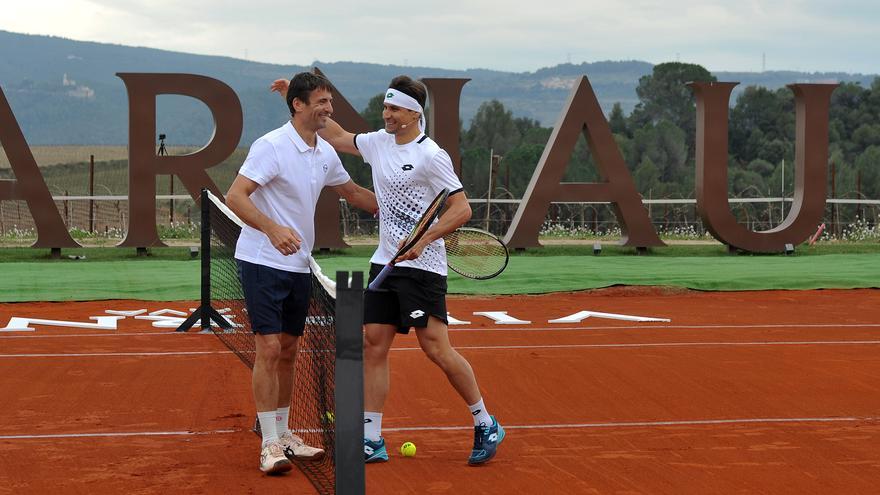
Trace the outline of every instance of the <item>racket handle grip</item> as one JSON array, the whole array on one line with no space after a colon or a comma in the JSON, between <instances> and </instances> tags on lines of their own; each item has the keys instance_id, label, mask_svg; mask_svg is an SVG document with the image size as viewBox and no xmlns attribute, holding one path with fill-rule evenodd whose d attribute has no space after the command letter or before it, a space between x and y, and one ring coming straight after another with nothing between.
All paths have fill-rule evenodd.
<instances>
[{"instance_id":1,"label":"racket handle grip","mask_svg":"<svg viewBox=\"0 0 880 495\"><path fill-rule=\"evenodd\" d=\"M368 286L368 290L378 290L383 282L390 272L394 265L392 264L387 264L380 272L376 277Z\"/></svg>"}]
</instances>

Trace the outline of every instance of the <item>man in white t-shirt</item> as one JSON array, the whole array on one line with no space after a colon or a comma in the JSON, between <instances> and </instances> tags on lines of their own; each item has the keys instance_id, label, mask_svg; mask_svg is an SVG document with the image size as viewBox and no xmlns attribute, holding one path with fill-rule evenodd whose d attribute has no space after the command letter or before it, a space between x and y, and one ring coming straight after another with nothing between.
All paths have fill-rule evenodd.
<instances>
[{"instance_id":1,"label":"man in white t-shirt","mask_svg":"<svg viewBox=\"0 0 880 495\"><path fill-rule=\"evenodd\" d=\"M293 458L317 460L323 457L325 451L307 445L289 429L288 419L294 379L293 374L299 338L303 334L311 288L309 258L314 241L314 218L316 203L323 187L328 186L353 205L371 212L378 209L375 194L353 183L333 148L316 133L327 125L332 109L331 83L322 77L305 71L290 79L286 100L292 116L290 122L256 140L227 194L226 203L246 224L242 229L235 252L252 330L255 334L256 352L252 378L252 388L262 435L260 470L270 474L290 471Z\"/></svg>"},{"instance_id":2,"label":"man in white t-shirt","mask_svg":"<svg viewBox=\"0 0 880 495\"><path fill-rule=\"evenodd\" d=\"M470 220L471 211L461 183L454 171L449 155L424 133L424 107L428 93L422 84L406 76L393 78L385 95L383 116L385 128L376 132L355 135L346 131L331 119L321 134L336 150L362 156L372 169L373 185L379 206L380 220L380 243L371 260L370 282L374 279L383 266L388 263L434 197L444 188L448 188L447 210L414 247L402 255L379 291L366 291L364 298L365 434L364 445L366 462L388 461L387 449L381 434L382 413L390 385L388 354L396 334L406 334L413 327L424 353L446 374L448 380L469 407L474 420L474 445L467 463L474 465L485 463L493 457L505 433L494 417L488 414L470 363L449 344L446 306L447 276L446 252L442 237ZM286 80L273 82L272 88L283 93Z\"/></svg>"}]
</instances>

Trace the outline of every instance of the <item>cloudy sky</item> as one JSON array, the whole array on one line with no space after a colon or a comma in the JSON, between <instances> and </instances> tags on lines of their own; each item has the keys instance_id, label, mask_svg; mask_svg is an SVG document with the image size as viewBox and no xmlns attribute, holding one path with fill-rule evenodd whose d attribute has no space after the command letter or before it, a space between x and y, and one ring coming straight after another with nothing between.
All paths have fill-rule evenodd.
<instances>
[{"instance_id":1,"label":"cloudy sky","mask_svg":"<svg viewBox=\"0 0 880 495\"><path fill-rule=\"evenodd\" d=\"M880 74L880 2L873 0L686 1L682 0L545 0L522 2L485 0L389 1L328 0L323 2L299 2L288 0L51 0L29 1L16 0L3 8L0 30L240 58L269 63L305 65L315 62L349 61L455 69L484 68L524 73L566 62L576 63L606 60L642 60L654 63L674 61L697 63L713 71L800 70Z\"/></svg>"}]
</instances>

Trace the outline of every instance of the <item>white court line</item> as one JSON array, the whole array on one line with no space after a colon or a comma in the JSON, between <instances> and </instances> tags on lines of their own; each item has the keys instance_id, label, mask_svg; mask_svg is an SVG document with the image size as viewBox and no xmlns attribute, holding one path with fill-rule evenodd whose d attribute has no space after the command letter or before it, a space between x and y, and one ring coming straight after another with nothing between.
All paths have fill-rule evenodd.
<instances>
[{"instance_id":1,"label":"white court line","mask_svg":"<svg viewBox=\"0 0 880 495\"><path fill-rule=\"evenodd\" d=\"M487 331L504 332L545 331L564 330L568 331L585 330L616 330L649 329L675 330L688 329L743 329L810 328L873 328L880 327L880 323L859 323L853 324L823 323L821 324L778 324L720 325L637 325L562 327L527 327L481 328L477 327L471 328L449 328L449 332L464 331Z\"/></svg>"},{"instance_id":2,"label":"white court line","mask_svg":"<svg viewBox=\"0 0 880 495\"><path fill-rule=\"evenodd\" d=\"M162 331L155 331L151 332L141 332L119 333L108 333L70 334L51 334L41 335L37 334L23 335L8 335L0 336L0 340L5 339L26 338L56 338L79 337L118 337L127 336L155 336L178 335L202 335L201 332L192 332L188 333L184 332Z\"/></svg>"},{"instance_id":3,"label":"white court line","mask_svg":"<svg viewBox=\"0 0 880 495\"><path fill-rule=\"evenodd\" d=\"M651 343L591 344L568 344L546 345L510 345L488 346L454 346L456 350L488 350L492 349L505 350L534 349L563 349L586 348L636 348L669 347L749 346L765 346L830 345L849 345L880 344L880 341L783 341L775 342L771 341L753 342L685 342ZM421 350L421 347L399 347L390 349L394 351L410 351Z\"/></svg>"},{"instance_id":4,"label":"white court line","mask_svg":"<svg viewBox=\"0 0 880 495\"><path fill-rule=\"evenodd\" d=\"M0 358L32 358L55 357L65 358L74 357L153 357L176 356L206 355L219 354L232 354L232 351L180 351L178 352L119 352L97 353L44 353L22 354L0 354Z\"/></svg>"},{"instance_id":5,"label":"white court line","mask_svg":"<svg viewBox=\"0 0 880 495\"><path fill-rule=\"evenodd\" d=\"M622 330L643 329L679 330L684 329L738 329L817 328L880 328L880 323L859 323L853 324L822 323L818 324L782 324L718 325L647 325L605 326L559 327L507 327L503 328L481 327L461 328L449 327L449 332L480 332L484 331L497 332L556 331ZM180 335L212 335L212 333L191 332L155 331L150 332L113 333L65 334L54 334L42 335L38 334L18 335L0 335L0 340L7 339L20 339L84 337L155 336Z\"/></svg>"},{"instance_id":6,"label":"white court line","mask_svg":"<svg viewBox=\"0 0 880 495\"><path fill-rule=\"evenodd\" d=\"M707 425L778 423L823 423L846 422L872 422L880 420L876 417L822 417L818 418L750 418L660 421L624 422L589 423L531 425L502 425L505 430L525 429L582 429L605 428L636 427L690 426ZM413 426L415 427L383 428L383 431L399 432L418 431L432 431L473 430L473 427L459 426L436 427L428 426Z\"/></svg>"},{"instance_id":7,"label":"white court line","mask_svg":"<svg viewBox=\"0 0 880 495\"><path fill-rule=\"evenodd\" d=\"M0 440L48 439L77 438L127 437L142 436L181 436L204 435L234 433L244 430L226 429L228 430L198 431L175 431L153 432L133 432L101 433L52 434L16 435L0 435Z\"/></svg>"},{"instance_id":8,"label":"white court line","mask_svg":"<svg viewBox=\"0 0 880 495\"><path fill-rule=\"evenodd\" d=\"M840 423L873 422L880 420L878 417L810 417L806 418L744 418L654 421L620 422L573 423L516 425L503 424L505 430L553 429L587 429L610 428L641 427L690 426L711 425L762 424L823 423ZM120 432L114 433L33 434L17 435L0 435L0 440L58 439L75 438L95 438L153 436L183 436L225 434L249 431L244 429L224 429L209 431ZM474 427L464 426L413 426L392 428L386 427L382 431L395 432L428 431L471 431Z\"/></svg>"},{"instance_id":9,"label":"white court line","mask_svg":"<svg viewBox=\"0 0 880 495\"><path fill-rule=\"evenodd\" d=\"M678 342L656 343L586 344L527 345L469 346L455 346L456 350L512 350L535 349L567 349L590 348L644 348L667 347L716 347L739 346L807 346L830 345L873 345L880 344L880 340L860 340L858 341L783 341L775 342L771 341L751 342ZM152 357L227 354L233 354L233 351L184 351L180 352L119 352L97 353L70 353L0 354L0 358L42 358L46 357L57 358L82 357ZM393 347L390 351L421 351L421 347Z\"/></svg>"}]
</instances>

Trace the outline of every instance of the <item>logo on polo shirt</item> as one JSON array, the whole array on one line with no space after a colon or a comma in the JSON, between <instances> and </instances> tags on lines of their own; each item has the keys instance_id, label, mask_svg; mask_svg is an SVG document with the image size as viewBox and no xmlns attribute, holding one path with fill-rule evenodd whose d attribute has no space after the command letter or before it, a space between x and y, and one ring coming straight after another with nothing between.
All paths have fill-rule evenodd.
<instances>
[{"instance_id":1,"label":"logo on polo shirt","mask_svg":"<svg viewBox=\"0 0 880 495\"><path fill-rule=\"evenodd\" d=\"M323 169L324 173L327 173L328 169L329 168L327 163L324 163L323 165Z\"/></svg>"},{"instance_id":2,"label":"logo on polo shirt","mask_svg":"<svg viewBox=\"0 0 880 495\"><path fill-rule=\"evenodd\" d=\"M401 167L403 171L409 171L413 169L415 167L411 164L406 164Z\"/></svg>"}]
</instances>

